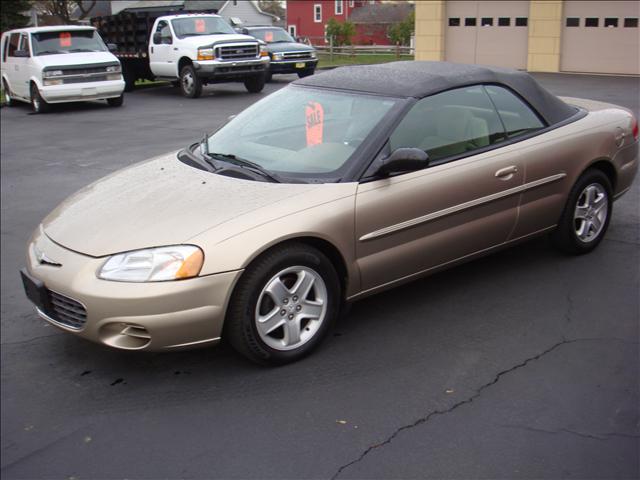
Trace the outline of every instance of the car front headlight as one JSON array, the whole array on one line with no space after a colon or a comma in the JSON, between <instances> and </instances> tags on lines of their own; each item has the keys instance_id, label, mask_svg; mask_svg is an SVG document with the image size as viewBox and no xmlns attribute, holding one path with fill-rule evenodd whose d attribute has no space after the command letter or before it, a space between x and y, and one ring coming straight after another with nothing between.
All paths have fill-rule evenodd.
<instances>
[{"instance_id":1,"label":"car front headlight","mask_svg":"<svg viewBox=\"0 0 640 480\"><path fill-rule=\"evenodd\" d=\"M200 272L204 259L204 255L201 249L193 245L176 245L131 251L111 256L103 265L98 272L97 276L102 279L107 280L127 282L148 282L178 280L196 277Z\"/></svg>"},{"instance_id":2,"label":"car front headlight","mask_svg":"<svg viewBox=\"0 0 640 480\"><path fill-rule=\"evenodd\" d=\"M64 84L63 79L57 78L59 79L53 78L44 78L43 81L43 85L45 86L60 85Z\"/></svg>"},{"instance_id":3,"label":"car front headlight","mask_svg":"<svg viewBox=\"0 0 640 480\"><path fill-rule=\"evenodd\" d=\"M259 56L262 57L269 57L269 53L265 45L260 44L259 47Z\"/></svg>"},{"instance_id":4,"label":"car front headlight","mask_svg":"<svg viewBox=\"0 0 640 480\"><path fill-rule=\"evenodd\" d=\"M316 59L317 57L317 52L315 51L311 51L311 55L310 53L311 58Z\"/></svg>"},{"instance_id":5,"label":"car front headlight","mask_svg":"<svg viewBox=\"0 0 640 480\"><path fill-rule=\"evenodd\" d=\"M120 73L121 71L121 66L119 65L112 65L106 67L106 72L111 73Z\"/></svg>"},{"instance_id":6,"label":"car front headlight","mask_svg":"<svg viewBox=\"0 0 640 480\"><path fill-rule=\"evenodd\" d=\"M213 60L215 59L214 50L213 48L199 48L197 52L197 60Z\"/></svg>"},{"instance_id":7,"label":"car front headlight","mask_svg":"<svg viewBox=\"0 0 640 480\"><path fill-rule=\"evenodd\" d=\"M61 70L47 70L49 71L44 71L43 74L44 77L52 77L61 76L63 75L63 71Z\"/></svg>"},{"instance_id":8,"label":"car front headlight","mask_svg":"<svg viewBox=\"0 0 640 480\"><path fill-rule=\"evenodd\" d=\"M273 60L280 61L278 60L283 60L283 54L281 53L274 53L273 56Z\"/></svg>"}]
</instances>

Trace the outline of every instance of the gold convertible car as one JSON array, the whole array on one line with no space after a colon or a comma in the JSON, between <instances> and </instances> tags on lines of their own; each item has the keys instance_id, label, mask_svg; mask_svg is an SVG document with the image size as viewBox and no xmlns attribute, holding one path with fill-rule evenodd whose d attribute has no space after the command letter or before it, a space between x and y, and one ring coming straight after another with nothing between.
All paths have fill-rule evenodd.
<instances>
[{"instance_id":1,"label":"gold convertible car","mask_svg":"<svg viewBox=\"0 0 640 480\"><path fill-rule=\"evenodd\" d=\"M41 223L28 243L26 267L21 273L26 292L41 317L69 333L120 349L164 351L227 341L248 358L263 363L280 364L301 358L319 344L346 303L547 232L558 247L571 254L589 253L601 242L612 216L612 203L629 189L638 168L638 123L625 108L589 100L555 97L526 73L503 69L437 62L397 62L383 65L346 67L298 80L256 103L203 139L184 149L131 166L98 181L68 198Z\"/></svg>"}]
</instances>

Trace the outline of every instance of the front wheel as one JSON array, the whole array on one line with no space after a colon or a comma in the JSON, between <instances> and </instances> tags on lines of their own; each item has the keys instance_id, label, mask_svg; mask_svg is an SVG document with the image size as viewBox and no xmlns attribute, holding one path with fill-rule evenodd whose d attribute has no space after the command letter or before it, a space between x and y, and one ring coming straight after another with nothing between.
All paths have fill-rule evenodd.
<instances>
[{"instance_id":1,"label":"front wheel","mask_svg":"<svg viewBox=\"0 0 640 480\"><path fill-rule=\"evenodd\" d=\"M112 107L119 107L123 105L124 96L123 94L118 97L110 98L107 99L107 104Z\"/></svg>"},{"instance_id":2,"label":"front wheel","mask_svg":"<svg viewBox=\"0 0 640 480\"><path fill-rule=\"evenodd\" d=\"M17 104L16 103L12 96L9 88L6 82L7 81L3 81L3 86L5 101L5 105L9 107L15 106Z\"/></svg>"},{"instance_id":3,"label":"front wheel","mask_svg":"<svg viewBox=\"0 0 640 480\"><path fill-rule=\"evenodd\" d=\"M42 98L36 85L32 83L31 88L31 106L33 113L47 113L50 109L50 105Z\"/></svg>"},{"instance_id":4,"label":"front wheel","mask_svg":"<svg viewBox=\"0 0 640 480\"><path fill-rule=\"evenodd\" d=\"M315 69L311 68L313 69L308 69L302 70L297 72L298 77L301 78L302 78L313 75L315 71Z\"/></svg>"},{"instance_id":5,"label":"front wheel","mask_svg":"<svg viewBox=\"0 0 640 480\"><path fill-rule=\"evenodd\" d=\"M198 77L194 68L192 65L185 65L180 72L180 86L183 96L190 98L198 98L202 92L202 80Z\"/></svg>"},{"instance_id":6,"label":"front wheel","mask_svg":"<svg viewBox=\"0 0 640 480\"><path fill-rule=\"evenodd\" d=\"M264 87L266 78L265 73L260 75L256 75L248 78L244 80L244 84L247 90L251 93L258 93L262 91Z\"/></svg>"},{"instance_id":7,"label":"front wheel","mask_svg":"<svg viewBox=\"0 0 640 480\"><path fill-rule=\"evenodd\" d=\"M338 314L340 303L340 284L334 267L324 254L314 248L298 243L278 247L260 257L246 270L235 289L230 302L223 334L235 349L253 361L264 364L282 364L299 360L317 347L327 333Z\"/></svg>"},{"instance_id":8,"label":"front wheel","mask_svg":"<svg viewBox=\"0 0 640 480\"><path fill-rule=\"evenodd\" d=\"M552 234L552 240L559 249L570 254L585 254L595 249L602 240L608 228L612 211L612 189L610 180L601 170L591 169L583 173L571 190L566 205L556 229Z\"/></svg>"}]
</instances>

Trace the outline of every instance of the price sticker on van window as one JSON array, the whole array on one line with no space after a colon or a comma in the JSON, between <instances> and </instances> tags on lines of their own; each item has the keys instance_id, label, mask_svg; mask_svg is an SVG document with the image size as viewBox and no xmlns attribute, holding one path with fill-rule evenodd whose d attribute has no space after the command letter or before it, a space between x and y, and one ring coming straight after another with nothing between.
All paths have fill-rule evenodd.
<instances>
[{"instance_id":1,"label":"price sticker on van window","mask_svg":"<svg viewBox=\"0 0 640 480\"><path fill-rule=\"evenodd\" d=\"M203 19L195 19L195 31L198 33L204 33L205 31L205 20Z\"/></svg>"},{"instance_id":2,"label":"price sticker on van window","mask_svg":"<svg viewBox=\"0 0 640 480\"><path fill-rule=\"evenodd\" d=\"M71 37L71 33L69 32L60 32L59 37L59 41L60 47L70 47L72 44Z\"/></svg>"},{"instance_id":3,"label":"price sticker on van window","mask_svg":"<svg viewBox=\"0 0 640 480\"><path fill-rule=\"evenodd\" d=\"M318 145L323 143L324 110L321 104L317 102L311 102L305 107L306 127L306 138L307 146L311 146Z\"/></svg>"},{"instance_id":4,"label":"price sticker on van window","mask_svg":"<svg viewBox=\"0 0 640 480\"><path fill-rule=\"evenodd\" d=\"M273 32L271 31L266 31L265 34L265 41L268 42L272 42L273 40Z\"/></svg>"}]
</instances>

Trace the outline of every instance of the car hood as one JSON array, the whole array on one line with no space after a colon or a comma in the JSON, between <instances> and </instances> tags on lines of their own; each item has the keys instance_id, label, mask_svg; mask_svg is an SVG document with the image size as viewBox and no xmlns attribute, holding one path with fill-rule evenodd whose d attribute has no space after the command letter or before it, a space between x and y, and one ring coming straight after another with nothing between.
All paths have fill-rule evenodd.
<instances>
[{"instance_id":1,"label":"car hood","mask_svg":"<svg viewBox=\"0 0 640 480\"><path fill-rule=\"evenodd\" d=\"M241 34L219 34L215 35L207 35L186 37L180 40L181 42L189 45L195 48L210 46L210 45L218 43L237 43L244 42L257 43L256 39L250 36Z\"/></svg>"},{"instance_id":2,"label":"car hood","mask_svg":"<svg viewBox=\"0 0 640 480\"><path fill-rule=\"evenodd\" d=\"M104 51L106 52L82 52L62 54L41 55L33 57L40 65L42 67L57 66L61 67L71 65L76 65L108 63L118 63L118 60L112 53Z\"/></svg>"},{"instance_id":3,"label":"car hood","mask_svg":"<svg viewBox=\"0 0 640 480\"><path fill-rule=\"evenodd\" d=\"M188 166L177 159L175 152L121 170L86 187L67 199L45 218L42 225L47 236L64 247L89 256L100 257L120 252L156 246L186 243L192 237L251 212L263 221L267 221L266 207L320 188L323 185L297 184L280 184L237 179L214 174ZM293 201L291 209L298 209L298 202Z\"/></svg>"},{"instance_id":4,"label":"car hood","mask_svg":"<svg viewBox=\"0 0 640 480\"><path fill-rule=\"evenodd\" d=\"M286 43L275 43L267 44L267 50L272 53L288 52L293 51L314 51L315 49L308 45L300 43L294 42L290 42Z\"/></svg>"}]
</instances>

